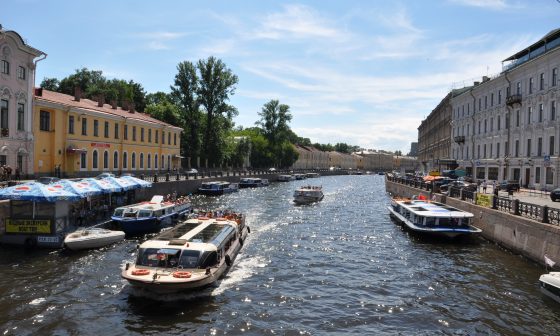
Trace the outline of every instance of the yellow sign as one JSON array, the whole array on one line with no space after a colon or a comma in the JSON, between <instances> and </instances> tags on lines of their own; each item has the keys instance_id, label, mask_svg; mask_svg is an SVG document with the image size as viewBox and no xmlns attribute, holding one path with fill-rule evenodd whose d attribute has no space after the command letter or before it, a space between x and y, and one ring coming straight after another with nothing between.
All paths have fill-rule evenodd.
<instances>
[{"instance_id":1,"label":"yellow sign","mask_svg":"<svg viewBox=\"0 0 560 336\"><path fill-rule=\"evenodd\" d=\"M45 219L15 219L5 218L5 233L15 233L38 234L51 234L51 220Z\"/></svg>"},{"instance_id":2,"label":"yellow sign","mask_svg":"<svg viewBox=\"0 0 560 336\"><path fill-rule=\"evenodd\" d=\"M431 176L439 176L441 175L439 171L430 171L429 174Z\"/></svg>"},{"instance_id":3,"label":"yellow sign","mask_svg":"<svg viewBox=\"0 0 560 336\"><path fill-rule=\"evenodd\" d=\"M483 194L477 193L476 204L481 206L490 208L492 205L492 195Z\"/></svg>"}]
</instances>

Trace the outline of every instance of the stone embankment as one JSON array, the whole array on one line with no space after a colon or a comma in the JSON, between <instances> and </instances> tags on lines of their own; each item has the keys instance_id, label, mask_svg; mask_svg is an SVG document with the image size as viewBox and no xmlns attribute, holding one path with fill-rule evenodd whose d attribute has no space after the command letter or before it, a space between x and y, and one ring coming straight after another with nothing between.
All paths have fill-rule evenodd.
<instances>
[{"instance_id":1,"label":"stone embankment","mask_svg":"<svg viewBox=\"0 0 560 336\"><path fill-rule=\"evenodd\" d=\"M535 220L510 213L474 204L460 199L448 197L440 194L434 194L436 200L454 207L473 213L475 216L473 225L481 229L483 237L504 247L511 251L522 255L540 264L544 264L544 256L545 254L554 261L560 262L560 227L556 225L543 223ZM386 180L386 191L394 195L404 197L409 197L423 193L427 193L426 189L421 189L395 182Z\"/></svg>"}]
</instances>

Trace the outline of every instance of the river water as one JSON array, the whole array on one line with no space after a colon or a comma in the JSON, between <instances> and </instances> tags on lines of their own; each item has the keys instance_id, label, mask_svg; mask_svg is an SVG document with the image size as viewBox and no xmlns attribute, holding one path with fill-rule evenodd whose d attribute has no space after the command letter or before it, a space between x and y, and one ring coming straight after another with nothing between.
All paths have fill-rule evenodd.
<instances>
[{"instance_id":1,"label":"river water","mask_svg":"<svg viewBox=\"0 0 560 336\"><path fill-rule=\"evenodd\" d=\"M152 297L133 291L120 276L120 267L134 258L135 247L141 239L127 240L107 248L77 253L58 251L27 251L17 248L0 247L0 264L3 270L0 280L0 333L7 335L238 335L315 335L334 334L393 335L450 335L557 335L560 329L560 305L539 293L538 277L544 272L543 268L480 238L456 241L452 243L425 239L410 234L390 219L386 207L390 201L384 189L383 176L366 175L362 176L334 176L284 183L273 183L269 188L243 189L238 193L217 198L194 197L193 203L199 207L236 209L245 213L251 233L231 272L218 285L197 293ZM296 206L291 203L293 192L298 185L322 184L325 194L324 201L310 206Z\"/></svg>"}]
</instances>

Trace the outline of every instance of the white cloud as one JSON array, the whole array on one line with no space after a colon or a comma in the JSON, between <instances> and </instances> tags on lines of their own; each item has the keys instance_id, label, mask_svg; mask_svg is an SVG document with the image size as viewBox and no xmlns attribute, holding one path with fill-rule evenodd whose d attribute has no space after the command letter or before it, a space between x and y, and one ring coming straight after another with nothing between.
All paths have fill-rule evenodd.
<instances>
[{"instance_id":1,"label":"white cloud","mask_svg":"<svg viewBox=\"0 0 560 336\"><path fill-rule=\"evenodd\" d=\"M449 0L454 3L467 6L483 8L498 10L514 7L520 7L519 4L512 4L505 0Z\"/></svg>"},{"instance_id":2,"label":"white cloud","mask_svg":"<svg viewBox=\"0 0 560 336\"><path fill-rule=\"evenodd\" d=\"M143 39L141 40L146 40L145 45L144 45L146 49L154 50L158 51L172 49L169 45L170 41L176 40L189 35L188 33L174 32L161 31L159 32L154 32L138 33L133 35L133 37Z\"/></svg>"}]
</instances>

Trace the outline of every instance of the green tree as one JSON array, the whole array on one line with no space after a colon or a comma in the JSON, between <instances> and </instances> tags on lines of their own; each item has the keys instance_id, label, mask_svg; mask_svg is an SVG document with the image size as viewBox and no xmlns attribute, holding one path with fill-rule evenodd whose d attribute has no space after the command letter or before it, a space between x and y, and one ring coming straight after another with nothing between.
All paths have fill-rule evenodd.
<instances>
[{"instance_id":1,"label":"green tree","mask_svg":"<svg viewBox=\"0 0 560 336\"><path fill-rule=\"evenodd\" d=\"M290 133L291 131L288 125L292 118L289 110L289 106L284 104L280 104L278 100L271 100L267 103L263 105L262 111L257 114L262 118L255 124L260 126L263 134L268 141L269 146L273 156L273 164L278 165L282 165L283 151L286 148L284 144L289 141Z\"/></svg>"},{"instance_id":2,"label":"green tree","mask_svg":"<svg viewBox=\"0 0 560 336\"><path fill-rule=\"evenodd\" d=\"M41 81L40 87L45 89L48 90L57 92L60 84L59 80L55 78L49 78L45 77L42 82Z\"/></svg>"}]
</instances>

